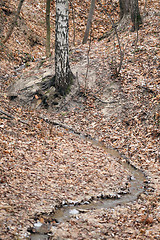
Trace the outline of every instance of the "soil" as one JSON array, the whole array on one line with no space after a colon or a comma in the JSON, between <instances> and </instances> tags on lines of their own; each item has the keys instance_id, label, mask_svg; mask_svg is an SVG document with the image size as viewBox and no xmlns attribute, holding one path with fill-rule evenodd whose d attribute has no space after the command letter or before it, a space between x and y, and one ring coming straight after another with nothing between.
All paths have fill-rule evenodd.
<instances>
[{"instance_id":1,"label":"soil","mask_svg":"<svg viewBox=\"0 0 160 240\"><path fill-rule=\"evenodd\" d=\"M43 12L45 8L43 1L28 1L27 5L23 5L21 17L10 39L1 50L0 103L0 175L1 198L0 209L0 239L25 239L29 238L28 228L32 231L35 222L44 224L50 239L160 239L160 180L159 175L160 165L160 151L159 147L160 131L160 98L159 59L160 55L158 41L159 36L158 21L159 8L158 1L148 6L148 14L144 19L143 27L138 31L138 43L136 33L126 31L118 33L125 53L121 72L117 78L114 71L119 62L119 47L116 39L112 36L101 41L92 41L88 59L88 44L84 45L79 44L84 31L79 12L76 12L80 24L75 47L71 42L70 63L74 74L78 73L75 84L66 98L48 100L47 109L42 98L45 93L38 95L35 81L40 81L44 77L50 78L54 73L53 68L54 63L53 56L49 59L45 59L45 47L43 42L45 29ZM109 154L101 147L95 145L70 131L71 128L84 135L99 141L111 149L115 149L122 155L129 159L133 166L144 171L147 177L144 183L145 189L135 201L106 209L88 209L59 224L49 214L62 205L89 202L102 195L116 197L119 192L123 190L128 191L132 174L121 165L122 160ZM12 17L17 1L5 1L5 9L10 10L6 18L6 24ZM34 32L39 38L31 45L28 36ZM101 22L100 17L94 23L94 30ZM24 19L27 31L26 39L23 31ZM96 8L95 16L101 16L98 8ZM3 34L7 33L7 23L3 29ZM98 38L106 28L96 33ZM84 15L88 1L84 1ZM23 89L31 83L32 88ZM69 34L73 36L73 25ZM31 25L30 21L34 15L34 20ZM59 122L57 126L50 122ZM54 15L50 20L54 23ZM63 129L62 125L69 126ZM86 78L87 68L89 73ZM19 82L23 83L20 88ZM74 2L76 8L78 3ZM116 1L112 4L116 6ZM6 10L2 12L6 15Z\"/></svg>"}]
</instances>

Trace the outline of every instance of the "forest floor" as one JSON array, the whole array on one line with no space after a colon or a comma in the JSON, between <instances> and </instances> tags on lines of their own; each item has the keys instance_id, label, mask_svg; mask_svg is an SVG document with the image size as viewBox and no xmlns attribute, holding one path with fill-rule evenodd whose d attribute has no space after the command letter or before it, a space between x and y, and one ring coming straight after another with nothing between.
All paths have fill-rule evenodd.
<instances>
[{"instance_id":1,"label":"forest floor","mask_svg":"<svg viewBox=\"0 0 160 240\"><path fill-rule=\"evenodd\" d=\"M45 36L45 6L43 1L38 1L24 3L20 19L11 37L0 52L0 152L0 185L1 191L0 200L0 239L27 239L27 229L32 227L36 220L43 223L50 221L47 227L50 232L50 239L160 239L160 148L159 144L160 136L160 65L159 30L158 26L159 18L158 1L148 4L147 13L143 21L143 26L138 32L138 43L136 32L122 31L118 34L125 54L120 75L115 79L115 67L119 62L119 46L117 40L113 35L98 42L95 36L100 37L110 24L97 7L93 26L93 41L91 42L88 61L88 54L89 44L81 45L85 25L82 19L86 19L87 0L81 10L76 0L74 5L77 22L75 47L71 41L70 61L72 69L79 69L78 79L80 84L79 92L62 103L61 108L52 108L46 109L38 103L35 108L29 104L24 106L16 99L11 100L8 96L8 86L25 74L35 69L39 69L40 75L44 68L53 68L53 62L54 50L50 59L45 59L45 48L43 40ZM116 150L123 155L137 168L142 170L146 175L144 192L135 201L109 208L95 209L88 209L58 224L54 219L49 219L49 213L64 204L91 202L100 196L113 197L124 191L128 191L132 174L120 164L122 159L107 153L105 149L94 144L66 129L44 121L44 118L69 126L76 131L97 140L105 146ZM12 11L19 1L6 1L6 5L2 9L8 22L12 19ZM73 37L73 23L71 23L70 37ZM55 17L53 13L50 21L53 26ZM7 32L7 24L4 24L3 35ZM117 2L113 1L111 6L117 9ZM86 79L87 66L88 68L88 75Z\"/></svg>"}]
</instances>

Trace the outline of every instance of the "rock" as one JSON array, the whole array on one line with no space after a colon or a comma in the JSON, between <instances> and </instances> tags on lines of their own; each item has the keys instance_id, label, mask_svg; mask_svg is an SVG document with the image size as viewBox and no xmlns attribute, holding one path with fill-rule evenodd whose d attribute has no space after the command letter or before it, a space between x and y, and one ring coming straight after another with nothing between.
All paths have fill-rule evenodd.
<instances>
[{"instance_id":1,"label":"rock","mask_svg":"<svg viewBox=\"0 0 160 240\"><path fill-rule=\"evenodd\" d=\"M78 213L80 212L76 209L72 209L68 212L72 215L80 214Z\"/></svg>"},{"instance_id":2,"label":"rock","mask_svg":"<svg viewBox=\"0 0 160 240\"><path fill-rule=\"evenodd\" d=\"M53 69L46 68L40 71L34 70L26 74L22 75L22 77L10 85L8 89L8 95L10 99L13 99L18 98L19 101L23 104L27 103L27 104L31 105L34 104L35 106L35 101L37 100L41 98L43 100L55 92L55 88L51 87L51 92L49 91L47 92L43 91L42 86L49 83L52 76L53 78L54 72L51 70ZM35 94L37 97L37 99L35 100Z\"/></svg>"},{"instance_id":3,"label":"rock","mask_svg":"<svg viewBox=\"0 0 160 240\"><path fill-rule=\"evenodd\" d=\"M46 108L50 107L54 108L62 105L66 102L70 106L72 107L73 102L71 101L74 95L76 95L79 89L79 85L84 85L84 77L86 69L86 61L82 62L72 66L71 68L73 73L76 77L74 82L70 89L69 93L65 96L65 100L57 94L54 85L54 78L55 74L53 64L49 67L45 68L40 67L23 74L20 78L10 85L8 89L8 96L11 100L15 100L15 99L23 105L27 104L33 107L33 108L37 108L42 105L46 107ZM88 82L88 87L94 87L96 80L96 74L95 70L89 69L88 79L87 84ZM37 99L34 99L36 95Z\"/></svg>"}]
</instances>

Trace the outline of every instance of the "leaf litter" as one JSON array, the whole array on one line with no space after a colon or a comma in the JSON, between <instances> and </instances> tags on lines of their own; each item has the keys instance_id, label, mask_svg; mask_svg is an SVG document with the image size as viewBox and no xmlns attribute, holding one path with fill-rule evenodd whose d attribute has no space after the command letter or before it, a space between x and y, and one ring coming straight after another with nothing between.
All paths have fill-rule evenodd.
<instances>
[{"instance_id":1,"label":"leaf litter","mask_svg":"<svg viewBox=\"0 0 160 240\"><path fill-rule=\"evenodd\" d=\"M126 32L119 34L125 45L125 57L121 73L121 77L117 80L111 80L112 76L108 68L112 62L111 56L115 57L115 48L112 41L103 40L92 44L90 55L90 68L96 68L97 80L92 89L87 89L87 97L81 99L82 103L71 110L69 106L60 113L49 113L42 109L35 111L10 101L6 96L6 87L14 79L17 72L21 73L34 67L37 63L33 61L27 67L17 71L14 67L16 61L17 67L22 62L20 54L16 55L15 49L23 49L27 52L33 52L34 59L40 58L44 52L43 44L33 48L29 44L24 48L23 41L19 44L14 39L18 38L15 31L12 38L8 41L10 51L14 53L15 61L10 62L4 57L1 61L1 109L15 117L14 121L1 114L0 123L1 136L0 141L1 175L0 179L1 185L1 239L8 239L24 238L28 227L33 224L35 214L48 213L64 201L71 202L88 200L92 196L96 196L104 192L105 194L118 192L120 188L126 186L130 174L112 157L106 154L104 150L58 127L50 129L49 125L39 118L42 113L50 118L64 123L83 133L90 135L107 145L118 149L120 153L128 157L134 165L144 170L148 176L148 186L135 202L109 209L88 210L52 228L53 239L159 239L160 212L159 197L160 188L159 169L159 158L160 154L159 149L159 94L159 60L158 35L158 7L155 3L148 12L148 16L144 19L144 26L139 32L138 48L135 48L136 34ZM117 108L117 103L109 104L104 104L97 99L105 101L116 101L121 106ZM83 35L84 28L78 31L77 44ZM88 46L84 45L79 47L83 53L87 54ZM19 122L19 118L27 122L29 126ZM82 14L79 9L76 4L77 13ZM27 23L31 28L28 15ZM39 217L38 221L42 222L43 217ZM73 107L78 99L74 99ZM24 7L25 15L28 10ZM77 52L76 47L72 54ZM111 95L108 99L108 90ZM83 26L81 21L79 27ZM96 30L96 20L94 22Z\"/></svg>"}]
</instances>

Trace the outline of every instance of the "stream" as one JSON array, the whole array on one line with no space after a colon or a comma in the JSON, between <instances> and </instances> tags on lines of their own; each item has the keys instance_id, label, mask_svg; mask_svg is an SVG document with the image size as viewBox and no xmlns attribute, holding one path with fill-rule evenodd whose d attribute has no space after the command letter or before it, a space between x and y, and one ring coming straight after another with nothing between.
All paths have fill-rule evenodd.
<instances>
[{"instance_id":1,"label":"stream","mask_svg":"<svg viewBox=\"0 0 160 240\"><path fill-rule=\"evenodd\" d=\"M87 212L87 210L104 208L104 209L117 207L115 206L119 205L123 205L130 202L135 201L142 192L143 192L144 188L144 182L146 178L143 172L140 170L131 165L127 159L119 154L119 152L113 149L105 147L104 144L95 140L88 138L85 137L86 140L91 142L94 145L98 146L102 148L108 153L112 156L117 158L122 159L121 162L122 166L131 173L129 193L128 192L124 194L120 194L103 199L103 197L96 200L97 201L89 202L84 202L83 204L77 205L66 205L64 204L61 208L57 209L53 215L53 217L58 223L63 222L69 219L70 217L75 216L78 218L78 214ZM34 228L36 233L32 233L30 236L30 240L48 240L49 236L43 232L42 227L43 229L43 225L39 222L34 224Z\"/></svg>"}]
</instances>

